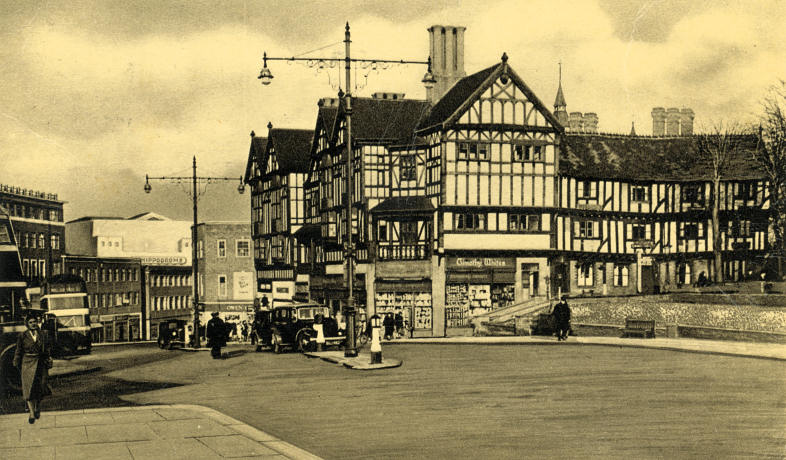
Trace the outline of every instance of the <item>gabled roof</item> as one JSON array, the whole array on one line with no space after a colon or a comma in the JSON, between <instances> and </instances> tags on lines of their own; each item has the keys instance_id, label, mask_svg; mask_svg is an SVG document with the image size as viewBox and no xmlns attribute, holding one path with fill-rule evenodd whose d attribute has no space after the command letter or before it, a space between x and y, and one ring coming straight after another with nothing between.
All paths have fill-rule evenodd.
<instances>
[{"instance_id":1,"label":"gabled roof","mask_svg":"<svg viewBox=\"0 0 786 460\"><path fill-rule=\"evenodd\" d=\"M147 212L135 215L128 218L128 220L142 220L161 221L165 221L172 220L167 217L153 212Z\"/></svg>"},{"instance_id":2,"label":"gabled roof","mask_svg":"<svg viewBox=\"0 0 786 460\"><path fill-rule=\"evenodd\" d=\"M274 128L269 131L270 144L275 150L276 158L279 173L308 173L310 154L314 131L303 129L286 129ZM266 160L267 155L262 160Z\"/></svg>"},{"instance_id":3,"label":"gabled roof","mask_svg":"<svg viewBox=\"0 0 786 460\"><path fill-rule=\"evenodd\" d=\"M406 143L413 138L415 129L423 117L428 113L430 105L427 101L410 99L386 99L364 98L352 98L352 134L353 140L369 140L377 142L389 142L398 141ZM336 117L333 130L334 139L345 109L343 99L338 113Z\"/></svg>"},{"instance_id":4,"label":"gabled roof","mask_svg":"<svg viewBox=\"0 0 786 460\"><path fill-rule=\"evenodd\" d=\"M699 135L672 138L597 134L567 134L562 137L559 168L560 174L576 178L636 180L645 181L711 181L712 167L711 157L700 152L697 141ZM742 150L730 159L722 174L725 179L745 180L766 178L765 173L753 158L752 153L757 144L757 137L753 135L740 136Z\"/></svg>"},{"instance_id":5,"label":"gabled roof","mask_svg":"<svg viewBox=\"0 0 786 460\"><path fill-rule=\"evenodd\" d=\"M461 107L488 78L502 64L499 63L492 66L465 77L456 82L437 102L432 108L428 115L418 126L419 130L443 123Z\"/></svg>"},{"instance_id":6,"label":"gabled roof","mask_svg":"<svg viewBox=\"0 0 786 460\"><path fill-rule=\"evenodd\" d=\"M458 116L487 88L504 73L513 81L526 97L543 115L555 128L561 130L562 126L552 113L526 84L516 72L507 64L507 56L504 54L501 62L471 75L464 77L453 85L433 107L427 117L416 128L421 132L452 121Z\"/></svg>"},{"instance_id":7,"label":"gabled roof","mask_svg":"<svg viewBox=\"0 0 786 460\"><path fill-rule=\"evenodd\" d=\"M315 129L310 153L312 155L316 153L318 146L318 140L317 133L321 130L325 132L328 139L333 139L333 131L336 118L338 111L338 106L326 106L320 105L318 111Z\"/></svg>"},{"instance_id":8,"label":"gabled roof","mask_svg":"<svg viewBox=\"0 0 786 460\"><path fill-rule=\"evenodd\" d=\"M267 143L267 138L254 136L252 130L252 139L249 151L244 177L244 182L248 183L251 178L254 162L260 160L264 155Z\"/></svg>"},{"instance_id":9,"label":"gabled roof","mask_svg":"<svg viewBox=\"0 0 786 460\"><path fill-rule=\"evenodd\" d=\"M403 197L392 197L388 198L370 210L371 213L388 213L405 212L409 213L424 212L431 212L435 210L429 198L424 196L405 196Z\"/></svg>"},{"instance_id":10,"label":"gabled roof","mask_svg":"<svg viewBox=\"0 0 786 460\"><path fill-rule=\"evenodd\" d=\"M82 216L84 217L65 222L68 223L73 223L85 221L102 220L126 220L122 217L112 216Z\"/></svg>"}]
</instances>

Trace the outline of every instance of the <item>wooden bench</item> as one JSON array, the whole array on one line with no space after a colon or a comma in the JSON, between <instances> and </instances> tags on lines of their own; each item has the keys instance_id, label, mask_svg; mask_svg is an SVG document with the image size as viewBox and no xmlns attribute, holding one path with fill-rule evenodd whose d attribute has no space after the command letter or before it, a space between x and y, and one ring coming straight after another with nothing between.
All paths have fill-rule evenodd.
<instances>
[{"instance_id":1,"label":"wooden bench","mask_svg":"<svg viewBox=\"0 0 786 460\"><path fill-rule=\"evenodd\" d=\"M642 320L626 318L626 325L623 331L623 337L638 336L645 338L655 338L655 320Z\"/></svg>"}]
</instances>

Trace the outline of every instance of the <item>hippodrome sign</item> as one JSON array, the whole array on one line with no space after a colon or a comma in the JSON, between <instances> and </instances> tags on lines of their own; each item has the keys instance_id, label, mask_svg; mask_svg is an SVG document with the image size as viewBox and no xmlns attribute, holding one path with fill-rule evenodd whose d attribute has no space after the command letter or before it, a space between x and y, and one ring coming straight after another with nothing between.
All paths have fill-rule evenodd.
<instances>
[{"instance_id":1,"label":"hippodrome sign","mask_svg":"<svg viewBox=\"0 0 786 460\"><path fill-rule=\"evenodd\" d=\"M160 266L182 266L189 265L188 258L181 256L147 256L141 258L141 265Z\"/></svg>"}]
</instances>

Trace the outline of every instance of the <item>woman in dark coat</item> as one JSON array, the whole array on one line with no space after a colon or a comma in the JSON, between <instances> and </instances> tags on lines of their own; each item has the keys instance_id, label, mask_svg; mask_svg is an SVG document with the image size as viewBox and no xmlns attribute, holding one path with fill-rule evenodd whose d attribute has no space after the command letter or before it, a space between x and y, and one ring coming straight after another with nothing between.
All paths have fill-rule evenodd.
<instances>
[{"instance_id":1,"label":"woman in dark coat","mask_svg":"<svg viewBox=\"0 0 786 460\"><path fill-rule=\"evenodd\" d=\"M23 397L27 404L29 411L29 423L33 424L40 416L40 402L43 397L52 394L48 384L48 369L51 362L51 344L43 331L39 328L37 318L33 316L28 316L25 321L28 330L19 335L14 356L14 365L21 370L22 389Z\"/></svg>"}]
</instances>

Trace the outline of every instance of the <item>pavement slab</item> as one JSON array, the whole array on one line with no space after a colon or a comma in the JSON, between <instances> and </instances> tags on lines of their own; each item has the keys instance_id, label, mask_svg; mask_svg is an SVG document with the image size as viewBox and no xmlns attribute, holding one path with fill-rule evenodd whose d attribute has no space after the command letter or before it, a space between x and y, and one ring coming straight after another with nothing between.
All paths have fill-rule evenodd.
<instances>
[{"instance_id":1,"label":"pavement slab","mask_svg":"<svg viewBox=\"0 0 786 460\"><path fill-rule=\"evenodd\" d=\"M208 460L228 458L301 459L319 459L310 453L207 407L191 405L159 405L117 408L103 408L46 413L33 425L27 424L27 414L0 415L0 459L53 459L129 459L134 460L203 459Z\"/></svg>"},{"instance_id":2,"label":"pavement slab","mask_svg":"<svg viewBox=\"0 0 786 460\"><path fill-rule=\"evenodd\" d=\"M307 356L313 358L319 358L326 361L338 364L351 369L362 370L370 370L392 368L398 367L402 365L404 361L388 358L383 358L381 363L371 364L371 357L369 353L360 353L355 357L345 357L343 351L339 351L331 350L332 351L312 352L303 353Z\"/></svg>"}]
</instances>

